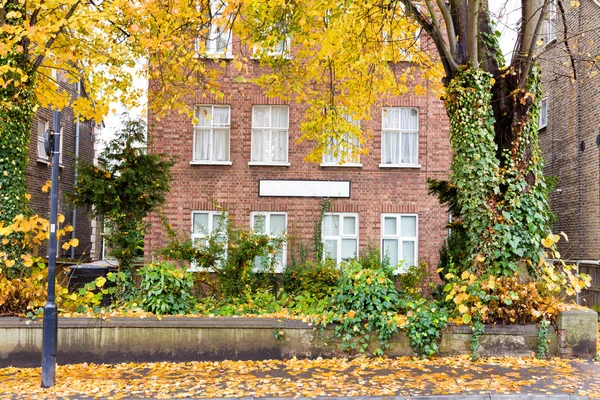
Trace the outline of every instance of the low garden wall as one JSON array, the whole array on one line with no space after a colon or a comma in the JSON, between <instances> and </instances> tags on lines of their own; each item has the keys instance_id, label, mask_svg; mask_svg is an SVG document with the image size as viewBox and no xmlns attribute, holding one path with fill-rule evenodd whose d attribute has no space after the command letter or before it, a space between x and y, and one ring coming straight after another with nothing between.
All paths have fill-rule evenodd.
<instances>
[{"instance_id":1,"label":"low garden wall","mask_svg":"<svg viewBox=\"0 0 600 400\"><path fill-rule=\"evenodd\" d=\"M161 320L133 318L114 318L109 321L85 318L59 318L57 362L61 364L88 362L93 363L107 363L161 361L198 361L278 359L297 357L327 357L348 355L340 350L339 341L329 339L332 331L316 329L303 321L259 318L210 318L166 317ZM597 314L590 310L574 310L560 313L557 320L557 332L550 326L548 354L567 357L574 356L589 358L595 357L598 332ZM42 338L42 322L13 318L0 318L0 366L37 367L41 362ZM486 326L485 333L479 339L481 356L521 355L529 356L536 352L538 341L538 330L536 325L515 325L507 326ZM449 326L443 331L439 355L468 354L472 328L467 326ZM392 340L386 354L390 356L412 355L409 337L401 331Z\"/></svg>"}]
</instances>

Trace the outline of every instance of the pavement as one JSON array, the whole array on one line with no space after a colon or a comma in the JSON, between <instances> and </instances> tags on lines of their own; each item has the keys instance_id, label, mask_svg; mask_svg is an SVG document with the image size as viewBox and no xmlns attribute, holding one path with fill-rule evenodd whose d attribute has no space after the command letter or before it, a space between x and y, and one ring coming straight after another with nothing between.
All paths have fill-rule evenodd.
<instances>
[{"instance_id":1,"label":"pavement","mask_svg":"<svg viewBox=\"0 0 600 400\"><path fill-rule=\"evenodd\" d=\"M600 362L554 358L540 361L532 357L509 357L487 358L472 363L466 356L454 357L437 357L425 360L405 357L393 358L315 359L203 362L169 363L136 363L109 365L79 364L59 366L57 370L56 385L49 389L40 389L40 368L0 368L0 399L81 399L106 398L148 399L171 398L214 399L220 398L253 399L417 399L441 400L456 399L485 400L600 399Z\"/></svg>"}]
</instances>

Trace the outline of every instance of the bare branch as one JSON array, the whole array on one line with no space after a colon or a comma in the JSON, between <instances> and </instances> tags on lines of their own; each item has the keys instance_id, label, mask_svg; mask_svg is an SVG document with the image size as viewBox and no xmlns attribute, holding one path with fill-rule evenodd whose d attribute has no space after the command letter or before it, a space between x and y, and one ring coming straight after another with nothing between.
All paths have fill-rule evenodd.
<instances>
[{"instance_id":1,"label":"bare branch","mask_svg":"<svg viewBox=\"0 0 600 400\"><path fill-rule=\"evenodd\" d=\"M449 5L443 0L437 0L438 7L440 10L444 19L445 24L448 37L448 46L450 50L451 57L456 57L456 44L457 46L456 34L451 14L449 9Z\"/></svg>"},{"instance_id":2,"label":"bare branch","mask_svg":"<svg viewBox=\"0 0 600 400\"><path fill-rule=\"evenodd\" d=\"M467 8L467 17L469 22L467 26L467 49L468 61L475 67L479 67L479 50L478 52L479 44L479 14L480 0L469 0Z\"/></svg>"},{"instance_id":3,"label":"bare branch","mask_svg":"<svg viewBox=\"0 0 600 400\"><path fill-rule=\"evenodd\" d=\"M569 57L572 71L573 75L573 79L577 80L577 73L576 69L575 60L568 42L568 27L566 18L565 11L562 0L557 0L557 4L560 11L562 21L564 30L563 32L564 36L564 40L563 42L567 53Z\"/></svg>"}]
</instances>

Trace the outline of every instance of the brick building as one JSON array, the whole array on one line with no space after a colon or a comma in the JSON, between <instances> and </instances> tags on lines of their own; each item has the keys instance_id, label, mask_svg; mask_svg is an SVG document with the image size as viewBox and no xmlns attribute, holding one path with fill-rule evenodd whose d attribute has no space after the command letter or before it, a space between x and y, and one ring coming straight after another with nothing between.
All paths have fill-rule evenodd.
<instances>
[{"instance_id":1,"label":"brick building","mask_svg":"<svg viewBox=\"0 0 600 400\"><path fill-rule=\"evenodd\" d=\"M447 210L439 205L436 197L428 195L426 178L447 178L450 166L451 153L448 134L449 124L443 102L435 97L407 95L382 101L374 110L372 120L357 122L373 131L373 139L366 143L370 151L355 162L339 166L334 156L324 156L321 164L304 162L304 157L311 151L311 144L296 142L301 135L299 125L308 106L266 97L262 88L236 80L238 71L229 63L220 82L225 94L223 101L209 102L199 92L189 106L195 107L198 124L193 126L190 118L173 111L157 120L149 114L150 151L170 154L177 157L172 188L163 211L175 230L191 237L198 237L216 228L221 206L237 224L249 227L259 223L273 234L284 232L312 247L313 230L324 198L332 199L332 207L323 220L323 240L327 254L338 260L354 257L371 244L384 247L393 263L403 260L410 266L424 260L435 270L440 246L446 235ZM158 215L150 217L151 226L145 240L146 259L151 259L158 248L165 245L165 234ZM207 44L207 51L217 53L225 58L238 50L237 44L217 41ZM257 61L248 72L257 77L261 69ZM282 257L289 262L290 254Z\"/></svg>"},{"instance_id":2,"label":"brick building","mask_svg":"<svg viewBox=\"0 0 600 400\"><path fill-rule=\"evenodd\" d=\"M70 258L75 261L93 259L98 259L100 255L97 241L92 238L93 232L89 210L79 208L74 209L65 201L64 193L72 191L75 179L75 158L91 164L95 158L95 138L98 133L98 128L90 121L76 123L72 109L64 108L61 115L62 135L61 156L59 174L59 213L65 216L64 224L74 226L73 237L79 238L79 246L65 251L59 246L58 258ZM50 191L43 193L42 188L47 181L51 179L51 163L44 150L43 136L46 129L53 128L53 111L48 109L40 108L31 124L31 135L29 155L29 162L27 170L27 183L28 193L31 194L30 205L34 212L45 218L49 218L50 212ZM64 82L60 84L64 90L70 90L75 96L77 92L77 84L68 84ZM71 239L70 232L66 238Z\"/></svg>"},{"instance_id":3,"label":"brick building","mask_svg":"<svg viewBox=\"0 0 600 400\"><path fill-rule=\"evenodd\" d=\"M600 56L600 2L593 0L582 0L579 6L567 10L567 35L574 60L574 71L564 44L565 31L562 24L551 8L549 16L545 48L540 57L544 95L539 136L540 145L545 159L545 174L558 178L558 185L550 196L551 206L557 217L553 227L554 232L564 231L569 237L569 242L559 241L559 248L563 258L579 262L581 271L591 274L596 289L585 293L589 304L600 304L600 275L598 268L600 256L600 79L598 68L587 61Z\"/></svg>"}]
</instances>

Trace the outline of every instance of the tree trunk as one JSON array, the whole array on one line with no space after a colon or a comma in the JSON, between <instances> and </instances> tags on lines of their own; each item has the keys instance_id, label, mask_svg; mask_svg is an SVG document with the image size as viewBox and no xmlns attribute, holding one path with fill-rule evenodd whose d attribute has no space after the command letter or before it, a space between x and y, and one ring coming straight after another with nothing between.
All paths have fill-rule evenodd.
<instances>
[{"instance_id":1,"label":"tree trunk","mask_svg":"<svg viewBox=\"0 0 600 400\"><path fill-rule=\"evenodd\" d=\"M480 69L462 66L447 87L445 101L451 124L450 137L454 152L451 177L451 182L456 188L457 212L461 217L467 236L466 246L468 259L454 261L476 269L478 273L492 273L498 275L513 275L526 260L530 260L533 273L541 252L541 241L549 232L550 216L547 188L543 176L543 163L537 140L537 118L539 111L539 74L534 70L524 90L513 90L514 81L510 72L498 77L498 82L489 74Z\"/></svg>"}]
</instances>

